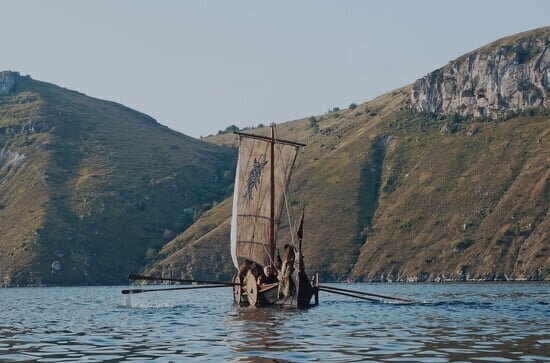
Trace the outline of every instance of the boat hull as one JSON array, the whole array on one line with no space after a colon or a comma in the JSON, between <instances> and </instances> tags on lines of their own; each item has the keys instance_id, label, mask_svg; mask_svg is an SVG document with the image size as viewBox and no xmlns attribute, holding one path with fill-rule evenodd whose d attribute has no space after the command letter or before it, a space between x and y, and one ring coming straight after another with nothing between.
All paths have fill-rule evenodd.
<instances>
[{"instance_id":1,"label":"boat hull","mask_svg":"<svg viewBox=\"0 0 550 363\"><path fill-rule=\"evenodd\" d=\"M315 278L312 284L304 270L297 269L292 272L287 281L281 281L272 284L258 285L256 276L254 276L250 270L242 279L237 273L232 281L239 284L234 286L233 290L234 302L240 306L276 306L306 308L318 303L318 284ZM311 301L315 296L314 303Z\"/></svg>"}]
</instances>

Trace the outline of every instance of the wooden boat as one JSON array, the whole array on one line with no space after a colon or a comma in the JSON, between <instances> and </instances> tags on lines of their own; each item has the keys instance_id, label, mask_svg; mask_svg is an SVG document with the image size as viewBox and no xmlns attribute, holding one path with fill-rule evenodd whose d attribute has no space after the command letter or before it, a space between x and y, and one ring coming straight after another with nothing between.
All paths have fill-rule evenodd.
<instances>
[{"instance_id":1,"label":"wooden boat","mask_svg":"<svg viewBox=\"0 0 550 363\"><path fill-rule=\"evenodd\" d=\"M271 305L296 307L301 308L310 306L313 296L318 303L317 293L319 289L317 276L311 282L306 272L301 248L303 235L303 213L295 239L292 230L292 224L290 220L291 242L283 247L282 259L276 242L280 216L285 208L288 212L287 195L287 188L299 149L306 145L276 138L275 127L271 125L271 137L239 132L235 132L239 137L239 153L235 179L231 227L231 255L236 272L233 278L233 296L235 304L242 305L266 306ZM276 278L269 276L269 268L276 274Z\"/></svg>"},{"instance_id":2,"label":"wooden boat","mask_svg":"<svg viewBox=\"0 0 550 363\"><path fill-rule=\"evenodd\" d=\"M191 283L199 285L182 287L147 289L126 289L121 292L126 295L150 292L232 287L234 303L238 305L267 306L281 306L305 308L317 303L319 291L375 302L389 301L410 304L412 300L331 286L320 286L317 273L310 282L306 272L302 248L304 216L303 212L294 238L293 225L288 212L287 189L299 149L306 146L299 143L275 138L275 126L271 126L271 137L235 132L239 137L239 153L235 179L231 227L231 255L236 271L231 282L199 280L129 274L128 278L133 281L138 280L164 282ZM281 259L276 241L281 214L284 209L289 219L290 243L284 246ZM276 277L269 278L268 268L276 272Z\"/></svg>"}]
</instances>

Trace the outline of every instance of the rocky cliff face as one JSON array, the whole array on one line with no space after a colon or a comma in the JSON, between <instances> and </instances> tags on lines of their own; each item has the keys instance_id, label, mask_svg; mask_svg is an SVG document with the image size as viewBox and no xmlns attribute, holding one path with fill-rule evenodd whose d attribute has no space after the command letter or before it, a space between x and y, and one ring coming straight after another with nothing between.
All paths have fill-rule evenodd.
<instances>
[{"instance_id":1,"label":"rocky cliff face","mask_svg":"<svg viewBox=\"0 0 550 363\"><path fill-rule=\"evenodd\" d=\"M417 111L441 114L459 114L465 116L487 116L496 118L511 110L520 110L531 107L550 107L550 26L530 32L524 33L503 39L465 55L432 72L414 83L411 95L412 107Z\"/></svg>"},{"instance_id":2,"label":"rocky cliff face","mask_svg":"<svg viewBox=\"0 0 550 363\"><path fill-rule=\"evenodd\" d=\"M4 71L0 72L0 96L9 94L12 90L15 83L15 79L19 74L20 73L9 71Z\"/></svg>"}]
</instances>

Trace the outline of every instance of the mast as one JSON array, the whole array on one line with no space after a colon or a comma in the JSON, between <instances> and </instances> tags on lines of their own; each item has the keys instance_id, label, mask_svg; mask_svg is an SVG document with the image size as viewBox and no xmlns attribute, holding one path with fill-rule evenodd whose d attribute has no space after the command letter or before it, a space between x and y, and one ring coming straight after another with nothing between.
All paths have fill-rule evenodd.
<instances>
[{"instance_id":1,"label":"mast","mask_svg":"<svg viewBox=\"0 0 550 363\"><path fill-rule=\"evenodd\" d=\"M240 132L236 132L240 137L239 151L235 178L231 225L231 255L234 266L238 269L243 261L248 260L265 266L274 261L279 218L284 207L285 189L288 185L299 148L302 144L291 141L279 139L276 134L275 126L272 126L271 135L264 136Z\"/></svg>"},{"instance_id":2,"label":"mast","mask_svg":"<svg viewBox=\"0 0 550 363\"><path fill-rule=\"evenodd\" d=\"M270 152L271 156L270 171L271 172L270 179L270 215L270 242L269 251L270 261L273 262L275 257L274 223L275 207L274 197L275 191L274 161L274 151L275 139L274 126L272 123L271 128L271 137Z\"/></svg>"}]
</instances>

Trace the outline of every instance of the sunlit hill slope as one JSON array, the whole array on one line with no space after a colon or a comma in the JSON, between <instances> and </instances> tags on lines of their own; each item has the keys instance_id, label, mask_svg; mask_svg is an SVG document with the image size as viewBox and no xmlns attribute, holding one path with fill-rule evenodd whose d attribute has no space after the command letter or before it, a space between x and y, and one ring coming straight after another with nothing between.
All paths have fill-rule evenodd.
<instances>
[{"instance_id":1,"label":"sunlit hill slope","mask_svg":"<svg viewBox=\"0 0 550 363\"><path fill-rule=\"evenodd\" d=\"M188 227L200 214L214 203L230 194L235 151L191 138L162 126L150 117L115 103L95 99L79 93L21 76L15 72L0 72L0 285L79 284L120 283L126 281L128 271L136 271L156 256L156 251L174 236Z\"/></svg>"},{"instance_id":2,"label":"sunlit hill slope","mask_svg":"<svg viewBox=\"0 0 550 363\"><path fill-rule=\"evenodd\" d=\"M299 155L290 188L292 217L297 218L302 205L306 205L304 252L309 272L319 272L324 280L388 281L545 279L550 277L549 236L550 111L549 48L550 28L546 27L499 40L458 58L414 83L359 105L317 116L278 124L278 137L306 143L307 147ZM205 214L187 230L165 245L146 272L173 276L230 278L234 270L229 255L229 220L232 202L228 199ZM209 143L236 147L237 137L229 133L208 138ZM289 241L288 225L283 217L279 246ZM267 128L249 131L267 135Z\"/></svg>"}]
</instances>

